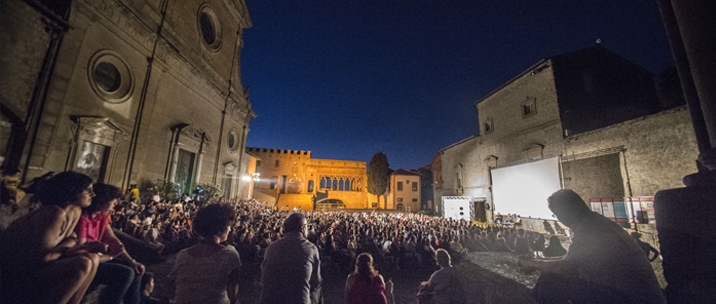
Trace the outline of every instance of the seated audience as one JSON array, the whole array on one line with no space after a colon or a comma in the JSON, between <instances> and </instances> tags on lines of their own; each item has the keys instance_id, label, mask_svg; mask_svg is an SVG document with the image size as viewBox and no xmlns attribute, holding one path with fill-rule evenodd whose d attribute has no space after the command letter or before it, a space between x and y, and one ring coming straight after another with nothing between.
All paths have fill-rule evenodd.
<instances>
[{"instance_id":1,"label":"seated audience","mask_svg":"<svg viewBox=\"0 0 716 304\"><path fill-rule=\"evenodd\" d=\"M388 302L385 294L386 286L383 277L374 269L372 256L368 253L361 253L356 259L354 272L347 277L345 288L345 296L346 304L387 304Z\"/></svg>"},{"instance_id":2,"label":"seated audience","mask_svg":"<svg viewBox=\"0 0 716 304\"><path fill-rule=\"evenodd\" d=\"M49 179L40 186L35 196L42 203L41 207L14 221L3 234L0 240L0 261L2 288L0 295L2 303L80 303L96 273L99 262L98 253L104 253L107 247L97 241L78 245L74 230L83 208L88 207L94 194L92 188L92 178L76 172L63 172Z\"/></svg>"},{"instance_id":3,"label":"seated audience","mask_svg":"<svg viewBox=\"0 0 716 304\"><path fill-rule=\"evenodd\" d=\"M198 211L193 222L193 230L202 237L201 242L178 253L172 272L168 275L174 282L176 304L189 303L207 303L230 304L236 303L239 290L239 270L241 263L238 252L230 245L223 245L227 240L229 232L234 224L235 216L233 208L225 204L209 204Z\"/></svg>"},{"instance_id":4,"label":"seated audience","mask_svg":"<svg viewBox=\"0 0 716 304\"><path fill-rule=\"evenodd\" d=\"M434 272L430 277L428 281L421 284L421 289L418 295L419 299L423 299L430 298L430 303L439 304L459 304L466 303L465 294L462 288L462 282L456 269L451 265L451 258L448 252L443 249L438 249L435 254L436 261L440 269Z\"/></svg>"},{"instance_id":5,"label":"seated audience","mask_svg":"<svg viewBox=\"0 0 716 304\"><path fill-rule=\"evenodd\" d=\"M141 284L141 304L159 304L161 303L158 299L151 297L153 291L155 286L154 277L153 273L149 272L145 272L142 277Z\"/></svg>"},{"instance_id":6,"label":"seated audience","mask_svg":"<svg viewBox=\"0 0 716 304\"><path fill-rule=\"evenodd\" d=\"M108 246L108 251L100 257L100 262L93 284L99 284L106 285L100 295L100 302L104 304L118 303L131 304L138 304L140 300L140 289L141 277L145 270L145 266L133 259L125 249L121 241L115 236L109 223L108 211L113 209L116 203L122 196L121 190L115 186L101 183L94 185L95 196L92 198L91 205L83 209L82 214L75 228L75 233L77 234L78 244L82 245L87 242L102 242Z\"/></svg>"}]
</instances>

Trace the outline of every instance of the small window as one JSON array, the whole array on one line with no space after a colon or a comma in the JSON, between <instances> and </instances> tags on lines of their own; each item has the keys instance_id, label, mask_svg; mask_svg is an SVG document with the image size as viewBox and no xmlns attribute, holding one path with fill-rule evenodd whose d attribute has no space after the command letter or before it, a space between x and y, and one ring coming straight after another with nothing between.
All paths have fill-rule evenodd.
<instances>
[{"instance_id":1,"label":"small window","mask_svg":"<svg viewBox=\"0 0 716 304\"><path fill-rule=\"evenodd\" d=\"M489 133L491 133L494 129L493 121L492 119L488 119L484 124L484 130L486 134Z\"/></svg>"},{"instance_id":2,"label":"small window","mask_svg":"<svg viewBox=\"0 0 716 304\"><path fill-rule=\"evenodd\" d=\"M278 168L279 166L279 160L276 160L275 163L275 167Z\"/></svg>"},{"instance_id":3,"label":"small window","mask_svg":"<svg viewBox=\"0 0 716 304\"><path fill-rule=\"evenodd\" d=\"M397 191L402 191L403 189L403 182L397 182Z\"/></svg>"},{"instance_id":4,"label":"small window","mask_svg":"<svg viewBox=\"0 0 716 304\"><path fill-rule=\"evenodd\" d=\"M261 161L259 160L256 161L256 166L257 168L261 166Z\"/></svg>"},{"instance_id":5,"label":"small window","mask_svg":"<svg viewBox=\"0 0 716 304\"><path fill-rule=\"evenodd\" d=\"M270 189L276 189L276 187L278 183L278 178L276 177L272 177L270 180Z\"/></svg>"},{"instance_id":6,"label":"small window","mask_svg":"<svg viewBox=\"0 0 716 304\"><path fill-rule=\"evenodd\" d=\"M536 106L535 99L533 98L528 98L528 100L522 103L521 108L522 106L522 110L523 118L526 117L536 114Z\"/></svg>"},{"instance_id":7,"label":"small window","mask_svg":"<svg viewBox=\"0 0 716 304\"><path fill-rule=\"evenodd\" d=\"M418 199L417 198L413 198L412 201L413 202L418 202Z\"/></svg>"},{"instance_id":8,"label":"small window","mask_svg":"<svg viewBox=\"0 0 716 304\"><path fill-rule=\"evenodd\" d=\"M532 111L532 106L530 105L523 105L523 115L528 115L532 114L533 110Z\"/></svg>"},{"instance_id":9,"label":"small window","mask_svg":"<svg viewBox=\"0 0 716 304\"><path fill-rule=\"evenodd\" d=\"M397 198L397 202L402 203L403 202L403 198Z\"/></svg>"},{"instance_id":10,"label":"small window","mask_svg":"<svg viewBox=\"0 0 716 304\"><path fill-rule=\"evenodd\" d=\"M418 183L416 182L412 182L412 190L413 192L417 192L418 190Z\"/></svg>"}]
</instances>

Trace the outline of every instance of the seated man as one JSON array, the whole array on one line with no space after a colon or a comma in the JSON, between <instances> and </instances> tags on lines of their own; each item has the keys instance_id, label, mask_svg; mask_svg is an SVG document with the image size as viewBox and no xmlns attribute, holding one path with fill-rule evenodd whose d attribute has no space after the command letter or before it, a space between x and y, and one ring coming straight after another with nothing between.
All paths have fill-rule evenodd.
<instances>
[{"instance_id":1,"label":"seated man","mask_svg":"<svg viewBox=\"0 0 716 304\"><path fill-rule=\"evenodd\" d=\"M536 260L526 257L521 257L518 265L527 271L541 269L542 273L533 291L538 303L667 303L652 268L638 244L619 225L596 213L591 211L584 201L572 190L566 189L555 192L548 199L548 205L559 220L573 231L573 242L564 258L556 261Z\"/></svg>"}]
</instances>

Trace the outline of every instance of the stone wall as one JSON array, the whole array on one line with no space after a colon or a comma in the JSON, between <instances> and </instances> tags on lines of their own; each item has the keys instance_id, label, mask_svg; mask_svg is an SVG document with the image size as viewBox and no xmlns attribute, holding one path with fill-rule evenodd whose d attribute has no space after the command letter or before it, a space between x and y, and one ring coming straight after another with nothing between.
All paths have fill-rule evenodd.
<instances>
[{"instance_id":1,"label":"stone wall","mask_svg":"<svg viewBox=\"0 0 716 304\"><path fill-rule=\"evenodd\" d=\"M625 196L653 196L658 190L683 187L682 177L697 172L695 161L699 157L689 113L684 106L652 115L632 120L590 132L565 138L565 157L603 150L609 148L622 147L624 151L621 161L621 171L625 184ZM584 193L591 192L587 187ZM580 189L575 189L581 195Z\"/></svg>"},{"instance_id":2,"label":"stone wall","mask_svg":"<svg viewBox=\"0 0 716 304\"><path fill-rule=\"evenodd\" d=\"M26 117L37 78L50 42L50 35L46 30L42 15L23 1L19 0L5 0L0 3L0 66L2 70L0 74L0 103L11 111L12 115L24 121Z\"/></svg>"}]
</instances>

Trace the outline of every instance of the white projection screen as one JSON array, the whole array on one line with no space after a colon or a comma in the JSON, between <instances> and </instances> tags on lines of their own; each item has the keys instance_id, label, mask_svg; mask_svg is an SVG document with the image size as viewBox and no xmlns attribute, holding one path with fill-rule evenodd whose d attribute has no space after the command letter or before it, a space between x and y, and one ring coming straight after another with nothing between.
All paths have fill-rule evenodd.
<instances>
[{"instance_id":1,"label":"white projection screen","mask_svg":"<svg viewBox=\"0 0 716 304\"><path fill-rule=\"evenodd\" d=\"M561 188L558 157L554 157L524 164L501 168L491 170L493 186L493 202L495 213L499 212L504 215L509 213L518 214L523 218L531 217L533 218L552 219L552 213L548 208L546 199L553 193Z\"/></svg>"}]
</instances>

